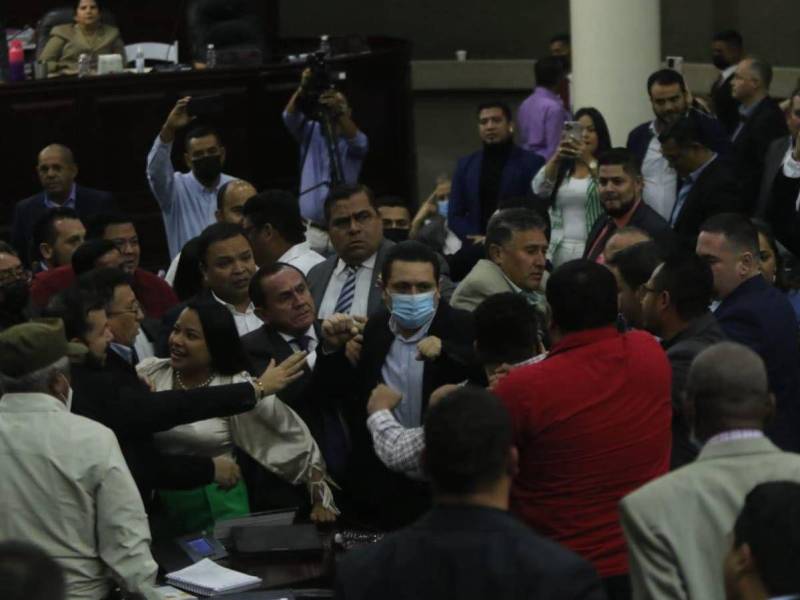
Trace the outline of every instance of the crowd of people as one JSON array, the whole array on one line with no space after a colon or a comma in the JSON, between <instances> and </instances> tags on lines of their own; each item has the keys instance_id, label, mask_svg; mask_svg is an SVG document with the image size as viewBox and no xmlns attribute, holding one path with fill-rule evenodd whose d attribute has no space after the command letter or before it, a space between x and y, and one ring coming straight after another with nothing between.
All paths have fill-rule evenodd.
<instances>
[{"instance_id":1,"label":"crowd of people","mask_svg":"<svg viewBox=\"0 0 800 600\"><path fill-rule=\"evenodd\" d=\"M318 99L326 124L307 109L308 72L282 115L303 160L298 190L262 190L224 170L226 150L218 130L192 121L183 97L169 113L147 157L146 179L162 213L169 255L164 278L143 269L136 221L106 192L79 186L77 157L56 142L40 150L37 168L43 191L16 203L9 244L0 241L0 583L28 590L13 598L105 599L117 586L125 594L157 599L151 541L208 529L221 520L268 509L298 506L300 519L391 533L374 545L347 553L336 568L335 593L342 598L753 599L800 596L800 300L792 282L800 238L800 89L781 106L769 95L772 67L745 52L740 34L726 30L712 40L713 60L721 75L707 99L693 97L680 73L664 68L642 82L655 118L632 129L625 147L614 146L602 113L592 106L572 110L569 100L569 36L554 36L550 55L535 63L536 88L516 114L502 102L483 101L475 112L481 149L457 161L453 175L415 209L406 197L377 196L358 177L370 145L342 92L331 90ZM97 4L81 0L73 35L95 30ZM172 164L172 143L185 139L185 173Z\"/></svg>"}]
</instances>

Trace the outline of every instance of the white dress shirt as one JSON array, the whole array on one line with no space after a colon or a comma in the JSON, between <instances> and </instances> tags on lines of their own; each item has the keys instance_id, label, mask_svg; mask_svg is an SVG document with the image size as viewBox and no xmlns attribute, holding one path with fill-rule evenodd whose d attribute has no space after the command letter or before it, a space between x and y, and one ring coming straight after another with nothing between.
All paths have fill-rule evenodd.
<instances>
[{"instance_id":1,"label":"white dress shirt","mask_svg":"<svg viewBox=\"0 0 800 600\"><path fill-rule=\"evenodd\" d=\"M325 258L321 255L313 250L308 242L306 241L295 245L290 248L279 258L277 262L290 264L303 272L304 275L307 275L310 269L317 264L324 262Z\"/></svg>"},{"instance_id":2,"label":"white dress shirt","mask_svg":"<svg viewBox=\"0 0 800 600\"><path fill-rule=\"evenodd\" d=\"M668 162L661 152L661 145L653 122L649 127L653 134L642 164L642 173L644 181L643 198L645 202L667 221L669 222L676 200L677 192L677 173L670 166Z\"/></svg>"},{"instance_id":3,"label":"white dress shirt","mask_svg":"<svg viewBox=\"0 0 800 600\"><path fill-rule=\"evenodd\" d=\"M376 260L377 252L363 262L357 272L355 292L349 314L352 315L367 316L368 302ZM333 314L341 291L347 279L346 263L339 259L326 289L318 314L318 319L324 319Z\"/></svg>"},{"instance_id":4,"label":"white dress shirt","mask_svg":"<svg viewBox=\"0 0 800 600\"><path fill-rule=\"evenodd\" d=\"M219 298L216 294L212 292L213 298L228 309L233 316L240 337L241 337L259 328L263 325L263 321L254 313L254 306L251 301L245 312L239 312L236 307Z\"/></svg>"},{"instance_id":5,"label":"white dress shirt","mask_svg":"<svg viewBox=\"0 0 800 600\"><path fill-rule=\"evenodd\" d=\"M800 178L800 161L793 159L794 145L791 143L783 162L783 172L784 176L794 179ZM800 211L800 193L796 199L795 206L797 211Z\"/></svg>"}]
</instances>

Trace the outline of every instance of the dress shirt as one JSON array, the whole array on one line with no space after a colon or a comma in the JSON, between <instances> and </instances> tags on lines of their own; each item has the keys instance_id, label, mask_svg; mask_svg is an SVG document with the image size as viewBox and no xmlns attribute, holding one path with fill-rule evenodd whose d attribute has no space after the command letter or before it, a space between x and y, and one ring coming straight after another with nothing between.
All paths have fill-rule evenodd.
<instances>
[{"instance_id":1,"label":"dress shirt","mask_svg":"<svg viewBox=\"0 0 800 600\"><path fill-rule=\"evenodd\" d=\"M305 157L301 169L300 194L299 198L301 214L306 219L320 225L325 223L324 203L329 193L330 163L327 146L319 122L307 118L300 110L291 113L283 112L284 124L290 133L300 145L300 156ZM344 183L351 184L357 183L361 168L368 149L368 137L360 129L352 139L340 135L336 141L336 148L341 164Z\"/></svg>"},{"instance_id":2,"label":"dress shirt","mask_svg":"<svg viewBox=\"0 0 800 600\"><path fill-rule=\"evenodd\" d=\"M319 344L319 342L313 325L311 325L304 335L309 337L306 361L309 369L313 371L316 361L317 355L316 350ZM296 340L297 336L293 336L282 332L278 332L281 337L288 343L294 352L297 352L302 350L295 340Z\"/></svg>"},{"instance_id":3,"label":"dress shirt","mask_svg":"<svg viewBox=\"0 0 800 600\"><path fill-rule=\"evenodd\" d=\"M787 151L787 152L783 162L783 175L792 179L796 179L800 178L800 161L798 161L793 158L794 146L792 143ZM796 210L800 211L800 193L795 203Z\"/></svg>"},{"instance_id":4,"label":"dress shirt","mask_svg":"<svg viewBox=\"0 0 800 600\"><path fill-rule=\"evenodd\" d=\"M126 362L132 366L135 367L138 360L135 359L135 348L114 342L111 342L109 346L111 350L119 356Z\"/></svg>"},{"instance_id":5,"label":"dress shirt","mask_svg":"<svg viewBox=\"0 0 800 600\"><path fill-rule=\"evenodd\" d=\"M139 360L156 356L155 355L155 351L153 343L148 338L144 331L140 329L139 333L135 339L133 348L134 349Z\"/></svg>"},{"instance_id":6,"label":"dress shirt","mask_svg":"<svg viewBox=\"0 0 800 600\"><path fill-rule=\"evenodd\" d=\"M367 418L367 426L372 436L374 448L377 456L388 468L402 473L414 479L424 479L421 462L422 453L425 447L424 428L420 427L404 428L389 410L378 410Z\"/></svg>"},{"instance_id":7,"label":"dress shirt","mask_svg":"<svg viewBox=\"0 0 800 600\"><path fill-rule=\"evenodd\" d=\"M739 124L733 133L731 138L734 142L738 136L743 128L746 121L752 114L759 105L765 99L762 99L748 107L746 107L742 103L738 108L740 116L740 122Z\"/></svg>"},{"instance_id":8,"label":"dress shirt","mask_svg":"<svg viewBox=\"0 0 800 600\"><path fill-rule=\"evenodd\" d=\"M289 264L295 267L307 275L311 268L317 264L324 262L325 258L313 250L308 242L304 242L296 244L291 247L279 258L277 262Z\"/></svg>"},{"instance_id":9,"label":"dress shirt","mask_svg":"<svg viewBox=\"0 0 800 600\"><path fill-rule=\"evenodd\" d=\"M263 321L254 313L254 306L251 301L244 313L238 311L235 306L226 302L220 298L212 291L213 298L228 309L234 318L235 323L240 337L241 337L259 328L263 325Z\"/></svg>"},{"instance_id":10,"label":"dress shirt","mask_svg":"<svg viewBox=\"0 0 800 600\"><path fill-rule=\"evenodd\" d=\"M46 192L44 194L44 205L47 209L62 208L69 208L75 210L76 206L76 184L73 183L66 201L60 204L50 200Z\"/></svg>"},{"instance_id":11,"label":"dress shirt","mask_svg":"<svg viewBox=\"0 0 800 600\"><path fill-rule=\"evenodd\" d=\"M655 120L650 125L650 129L653 135L642 163L642 174L644 179L643 200L666 220L670 219L676 201L677 175L661 152L661 146L655 126Z\"/></svg>"},{"instance_id":12,"label":"dress shirt","mask_svg":"<svg viewBox=\"0 0 800 600\"><path fill-rule=\"evenodd\" d=\"M65 405L50 395L34 393L5 394L0 401L0 470L3 480L0 502L0 539L18 539L32 541L60 564L65 573L68 597L72 600L100 600L106 598L114 586L113 576L126 589L154 600L161 597L151 588L158 569L150 553L150 530L141 499L113 432L97 422L69 413Z\"/></svg>"},{"instance_id":13,"label":"dress shirt","mask_svg":"<svg viewBox=\"0 0 800 600\"><path fill-rule=\"evenodd\" d=\"M762 438L766 436L763 431L756 429L740 429L738 430L731 430L720 433L707 440L705 445L709 445L736 440Z\"/></svg>"},{"instance_id":14,"label":"dress shirt","mask_svg":"<svg viewBox=\"0 0 800 600\"><path fill-rule=\"evenodd\" d=\"M433 314L430 320L416 331L412 336L407 338L400 334L399 328L393 316L389 321L389 328L395 336L384 363L381 372L381 376L386 385L402 395L402 399L393 412L399 423L406 427L418 427L422 421L422 400L423 377L425 361L416 359L418 355L417 344L428 334L433 318Z\"/></svg>"},{"instance_id":15,"label":"dress shirt","mask_svg":"<svg viewBox=\"0 0 800 600\"><path fill-rule=\"evenodd\" d=\"M681 187L678 193L677 199L673 207L669 222L673 228L679 217L685 201L694 185L702 172L717 158L717 154L713 154L711 158L699 167L683 180Z\"/></svg>"},{"instance_id":16,"label":"dress shirt","mask_svg":"<svg viewBox=\"0 0 800 600\"><path fill-rule=\"evenodd\" d=\"M349 314L354 315L366 316L367 314L369 296L377 254L376 253L362 263L357 271L355 292ZM341 291L347 279L346 269L348 265L341 259L339 259L326 289L318 314L318 319L324 319L333 314Z\"/></svg>"},{"instance_id":17,"label":"dress shirt","mask_svg":"<svg viewBox=\"0 0 800 600\"><path fill-rule=\"evenodd\" d=\"M177 271L178 265L180 260L181 252L179 252L173 258L165 275L164 280L171 286L169 287L174 287L174 282Z\"/></svg>"},{"instance_id":18,"label":"dress shirt","mask_svg":"<svg viewBox=\"0 0 800 600\"><path fill-rule=\"evenodd\" d=\"M517 117L520 133L521 144L524 149L538 153L547 160L555 154L561 139L564 122L570 119L570 113L564 106L563 101L558 94L541 86L537 86L532 94L521 104Z\"/></svg>"},{"instance_id":19,"label":"dress shirt","mask_svg":"<svg viewBox=\"0 0 800 600\"><path fill-rule=\"evenodd\" d=\"M172 143L164 143L158 135L148 155L146 173L151 190L161 209L168 245L170 259L174 258L180 251L186 242L199 235L208 226L216 222L217 196L218 188L234 178L223 172L214 188L208 188L198 181L192 172L187 173L175 172L171 159Z\"/></svg>"}]
</instances>

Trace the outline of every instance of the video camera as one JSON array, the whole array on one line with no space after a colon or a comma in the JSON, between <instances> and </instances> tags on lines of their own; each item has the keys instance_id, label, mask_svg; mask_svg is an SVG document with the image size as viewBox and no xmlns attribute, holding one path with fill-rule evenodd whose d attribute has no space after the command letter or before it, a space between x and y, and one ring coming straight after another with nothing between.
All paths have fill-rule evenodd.
<instances>
[{"instance_id":1,"label":"video camera","mask_svg":"<svg viewBox=\"0 0 800 600\"><path fill-rule=\"evenodd\" d=\"M324 108L319 101L322 94L331 89L335 89L335 81L342 81L346 79L346 73L342 71L332 71L325 52L321 50L316 52L308 54L306 58L306 66L310 71L310 76L304 85L303 92L298 99L298 106L303 113L310 118L316 119Z\"/></svg>"}]
</instances>

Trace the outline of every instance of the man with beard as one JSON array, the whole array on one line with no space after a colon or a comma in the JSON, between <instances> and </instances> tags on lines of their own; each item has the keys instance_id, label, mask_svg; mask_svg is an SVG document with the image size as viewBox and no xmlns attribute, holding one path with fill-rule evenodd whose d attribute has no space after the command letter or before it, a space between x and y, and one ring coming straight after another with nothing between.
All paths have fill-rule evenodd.
<instances>
[{"instance_id":1,"label":"man with beard","mask_svg":"<svg viewBox=\"0 0 800 600\"><path fill-rule=\"evenodd\" d=\"M665 220L669 220L676 201L677 185L677 173L661 153L661 144L658 138L667 128L687 115L692 116L711 150L724 157L732 153L732 147L719 121L712 118L691 106L689 94L681 74L671 69L662 69L654 73L648 78L647 87L655 119L637 126L630 133L626 145L634 154L641 167L644 183L643 197L645 202L658 212Z\"/></svg>"},{"instance_id":2,"label":"man with beard","mask_svg":"<svg viewBox=\"0 0 800 600\"><path fill-rule=\"evenodd\" d=\"M613 148L598 159L598 183L601 201L606 213L599 217L588 236L584 258L601 263L604 262L603 253L606 242L618 230L627 226L635 226L649 234L656 241L671 241L670 237L669 224L654 210L642 200L643 179L639 166L633 153L625 148Z\"/></svg>"},{"instance_id":3,"label":"man with beard","mask_svg":"<svg viewBox=\"0 0 800 600\"><path fill-rule=\"evenodd\" d=\"M24 268L17 254L10 245L5 242L0 241L0 331L28 320L27 311L29 292L30 275Z\"/></svg>"},{"instance_id":4,"label":"man with beard","mask_svg":"<svg viewBox=\"0 0 800 600\"><path fill-rule=\"evenodd\" d=\"M153 194L161 208L169 250L170 260L174 258L186 242L200 234L204 228L216 221L217 195L218 189L233 177L222 173L226 152L218 132L208 126L196 126L189 130L185 137L184 161L190 169L189 173L175 172L171 160L172 145L177 131L190 123L192 119L187 110L191 97L186 97L179 100L167 118L148 155L146 173Z\"/></svg>"},{"instance_id":5,"label":"man with beard","mask_svg":"<svg viewBox=\"0 0 800 600\"><path fill-rule=\"evenodd\" d=\"M545 162L539 154L523 149L514 144L513 135L514 129L510 107L501 102L489 102L480 105L477 111L479 136L483 144L483 149L459 159L453 178L447 215L449 228L463 240L469 236L484 235L489 219L497 208L499 201L506 198L530 195L530 182Z\"/></svg>"},{"instance_id":6,"label":"man with beard","mask_svg":"<svg viewBox=\"0 0 800 600\"><path fill-rule=\"evenodd\" d=\"M732 94L732 79L737 66L744 56L742 35L736 30L725 30L717 33L714 37L711 44L712 56L712 63L720 72L719 76L712 86L711 91L711 97L714 113L721 123L727 135L731 137L739 122L739 102Z\"/></svg>"}]
</instances>

